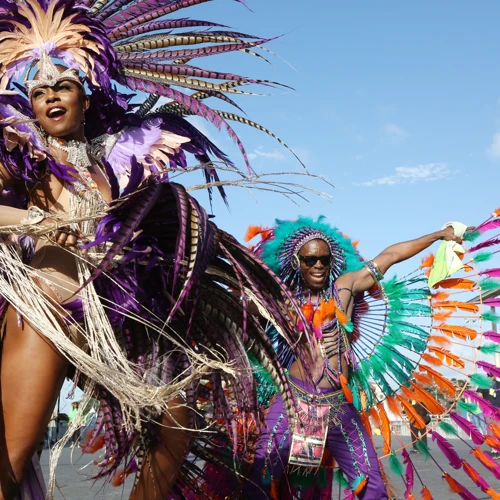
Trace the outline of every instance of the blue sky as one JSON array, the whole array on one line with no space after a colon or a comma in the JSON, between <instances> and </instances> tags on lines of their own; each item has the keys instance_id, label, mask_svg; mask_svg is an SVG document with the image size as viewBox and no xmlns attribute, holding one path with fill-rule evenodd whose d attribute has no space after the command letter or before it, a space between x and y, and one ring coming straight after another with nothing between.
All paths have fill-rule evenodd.
<instances>
[{"instance_id":1,"label":"blue sky","mask_svg":"<svg viewBox=\"0 0 500 500\"><path fill-rule=\"evenodd\" d=\"M312 215L323 214L352 237L361 240L360 249L369 258L389 244L436 230L447 220L461 220L471 225L482 221L500 202L498 191L500 156L500 111L500 36L496 19L500 16L500 4L489 0L479 4L468 2L340 2L334 1L298 2L251 0L247 2L253 13L236 2L220 0L191 9L191 17L216 20L242 31L265 37L284 35L267 46L281 57L271 57L273 66L243 54L206 58L199 66L235 71L245 75L278 81L294 87L295 91L276 89L267 97L241 97L238 101L251 118L274 131L301 156L312 173L327 176L334 182L335 188L313 182L313 186L326 191L334 197L331 204L311 195L308 202L296 206L283 198L256 193L256 201L242 190L229 189L230 213L218 202L214 208L217 224L241 238L249 224L272 224L274 217L292 218L300 214ZM300 171L301 167L289 153L271 139L242 126L236 126L252 159L252 165L256 171ZM213 139L244 167L230 139L207 124L202 124ZM207 206L205 196L199 195L200 200Z\"/></svg>"},{"instance_id":2,"label":"blue sky","mask_svg":"<svg viewBox=\"0 0 500 500\"><path fill-rule=\"evenodd\" d=\"M500 35L498 28L500 3L492 0L477 2L443 0L412 2L341 2L337 1L293 2L281 0L247 0L252 12L232 0L218 0L185 10L181 16L211 20L229 25L238 30L264 37L283 36L267 46L280 57L270 57L273 66L244 54L217 56L196 62L200 67L233 71L244 75L277 81L295 87L295 92L276 88L268 97L242 97L237 100L251 118L275 132L299 154L312 173L329 177L335 183L335 188L305 179L293 179L329 193L333 197L331 204L312 195L298 206L279 196L256 192L254 197L241 188L228 189L230 212L217 200L213 206L217 224L241 240L249 224L271 225L275 217L293 218L300 214L314 216L323 214L343 231L361 241L359 249L369 259L388 245L439 229L444 222L457 219L472 225L480 222L500 204ZM247 127L234 125L252 159L252 167L259 172L303 170L291 154L270 138ZM244 169L244 164L230 138L199 119L197 124ZM405 273L417 267L419 260L400 265L398 273ZM201 193L196 195L207 209L207 197ZM201 178L185 178L186 184L196 184Z\"/></svg>"}]
</instances>

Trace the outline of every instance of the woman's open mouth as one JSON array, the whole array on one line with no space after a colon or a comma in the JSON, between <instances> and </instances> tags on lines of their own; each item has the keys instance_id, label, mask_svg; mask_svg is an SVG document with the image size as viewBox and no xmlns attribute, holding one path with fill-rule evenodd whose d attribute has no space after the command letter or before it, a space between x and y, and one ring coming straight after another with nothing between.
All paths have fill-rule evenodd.
<instances>
[{"instance_id":1,"label":"woman's open mouth","mask_svg":"<svg viewBox=\"0 0 500 500\"><path fill-rule=\"evenodd\" d=\"M47 111L46 116L50 119L54 121L58 121L62 119L62 118L66 113L67 112L65 108L60 106L54 106Z\"/></svg>"}]
</instances>

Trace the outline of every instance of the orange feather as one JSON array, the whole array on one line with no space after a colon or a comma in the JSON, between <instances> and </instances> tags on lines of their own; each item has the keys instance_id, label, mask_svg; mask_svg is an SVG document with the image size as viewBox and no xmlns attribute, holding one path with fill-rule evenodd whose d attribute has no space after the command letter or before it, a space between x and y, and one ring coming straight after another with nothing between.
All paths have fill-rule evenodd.
<instances>
[{"instance_id":1,"label":"orange feather","mask_svg":"<svg viewBox=\"0 0 500 500\"><path fill-rule=\"evenodd\" d=\"M393 414L398 416L402 418L403 420L403 416L399 407L397 403L393 397L387 397L386 400L387 405L389 409Z\"/></svg>"},{"instance_id":2,"label":"orange feather","mask_svg":"<svg viewBox=\"0 0 500 500\"><path fill-rule=\"evenodd\" d=\"M443 322L447 320L452 314L451 310L447 312L445 312L433 313L432 316L433 319L438 322Z\"/></svg>"},{"instance_id":3,"label":"orange feather","mask_svg":"<svg viewBox=\"0 0 500 500\"><path fill-rule=\"evenodd\" d=\"M479 311L479 307L477 304L458 301L440 301L438 302L434 302L433 305L434 308L442 309L446 309L456 311L457 309L462 310L467 312L476 313Z\"/></svg>"},{"instance_id":4,"label":"orange feather","mask_svg":"<svg viewBox=\"0 0 500 500\"><path fill-rule=\"evenodd\" d=\"M323 299L320 307L323 319L324 322L327 323L331 321L334 317L336 311L336 307L334 299L330 299L329 301L324 301Z\"/></svg>"},{"instance_id":5,"label":"orange feather","mask_svg":"<svg viewBox=\"0 0 500 500\"><path fill-rule=\"evenodd\" d=\"M500 423L495 422L491 422L488 426L489 429L495 437L496 436L499 440L500 438Z\"/></svg>"},{"instance_id":6,"label":"orange feather","mask_svg":"<svg viewBox=\"0 0 500 500\"><path fill-rule=\"evenodd\" d=\"M431 252L428 256L423 258L421 262L421 268L428 268L432 267L433 264L435 259L435 255L432 253Z\"/></svg>"},{"instance_id":7,"label":"orange feather","mask_svg":"<svg viewBox=\"0 0 500 500\"><path fill-rule=\"evenodd\" d=\"M349 321L348 317L347 316L344 312L337 308L335 312L337 318L341 325L346 325Z\"/></svg>"},{"instance_id":8,"label":"orange feather","mask_svg":"<svg viewBox=\"0 0 500 500\"><path fill-rule=\"evenodd\" d=\"M473 272L474 270L474 268L470 265L468 264L464 264L463 270L465 271L463 272Z\"/></svg>"},{"instance_id":9,"label":"orange feather","mask_svg":"<svg viewBox=\"0 0 500 500\"><path fill-rule=\"evenodd\" d=\"M423 404L431 414L440 415L444 413L445 409L443 405L427 391L419 385L412 382L412 386L415 394L415 399Z\"/></svg>"},{"instance_id":10,"label":"orange feather","mask_svg":"<svg viewBox=\"0 0 500 500\"><path fill-rule=\"evenodd\" d=\"M407 497L406 496L407 500L416 500L413 494L411 493L409 493Z\"/></svg>"},{"instance_id":11,"label":"orange feather","mask_svg":"<svg viewBox=\"0 0 500 500\"><path fill-rule=\"evenodd\" d=\"M485 442L488 446L497 450L498 451L500 451L500 439L496 439L495 437L487 435L486 437L485 435Z\"/></svg>"},{"instance_id":12,"label":"orange feather","mask_svg":"<svg viewBox=\"0 0 500 500\"><path fill-rule=\"evenodd\" d=\"M91 432L86 433L88 437L87 439L87 443L83 443L81 447L83 453L93 454L105 446L105 439L104 434L101 434L94 439L92 443L89 444L90 438L92 434Z\"/></svg>"},{"instance_id":13,"label":"orange feather","mask_svg":"<svg viewBox=\"0 0 500 500\"><path fill-rule=\"evenodd\" d=\"M427 353L423 353L422 355L422 359L431 364L435 366L440 366L442 365L442 361L439 359Z\"/></svg>"},{"instance_id":14,"label":"orange feather","mask_svg":"<svg viewBox=\"0 0 500 500\"><path fill-rule=\"evenodd\" d=\"M462 492L462 488L447 472L443 472L443 476L449 486L451 491L456 493L460 493Z\"/></svg>"},{"instance_id":15,"label":"orange feather","mask_svg":"<svg viewBox=\"0 0 500 500\"><path fill-rule=\"evenodd\" d=\"M423 419L416 411L412 405L406 400L402 397L398 395L395 396L401 405L407 416L411 424L420 429L424 429L426 425Z\"/></svg>"},{"instance_id":16,"label":"orange feather","mask_svg":"<svg viewBox=\"0 0 500 500\"><path fill-rule=\"evenodd\" d=\"M305 303L301 308L306 321L310 322L312 320L314 312L314 306L309 302Z\"/></svg>"},{"instance_id":17,"label":"orange feather","mask_svg":"<svg viewBox=\"0 0 500 500\"><path fill-rule=\"evenodd\" d=\"M441 332L449 336L454 336L462 340L474 340L477 336L477 331L470 328L464 326L454 325L439 325L437 326L433 326L433 329Z\"/></svg>"},{"instance_id":18,"label":"orange feather","mask_svg":"<svg viewBox=\"0 0 500 500\"><path fill-rule=\"evenodd\" d=\"M421 492L421 500L433 500L433 498L430 492L426 486L424 486Z\"/></svg>"},{"instance_id":19,"label":"orange feather","mask_svg":"<svg viewBox=\"0 0 500 500\"><path fill-rule=\"evenodd\" d=\"M343 392L347 402L350 404L353 402L353 395L351 390L349 387L348 382L344 375L341 374L339 378Z\"/></svg>"},{"instance_id":20,"label":"orange feather","mask_svg":"<svg viewBox=\"0 0 500 500\"><path fill-rule=\"evenodd\" d=\"M448 350L438 347L428 346L428 350L433 353L442 360L445 360L449 367L450 366L457 367L463 369L465 368L465 362L458 356L452 353Z\"/></svg>"},{"instance_id":21,"label":"orange feather","mask_svg":"<svg viewBox=\"0 0 500 500\"><path fill-rule=\"evenodd\" d=\"M384 441L383 447L382 449L383 453L387 455L391 453L391 448L392 442L390 421L384 407L382 403L378 403L377 407L381 422L380 430Z\"/></svg>"},{"instance_id":22,"label":"orange feather","mask_svg":"<svg viewBox=\"0 0 500 500\"><path fill-rule=\"evenodd\" d=\"M373 405L370 410L370 416L372 419L376 427L376 428L380 429L382 424L380 418L376 409Z\"/></svg>"},{"instance_id":23,"label":"orange feather","mask_svg":"<svg viewBox=\"0 0 500 500\"><path fill-rule=\"evenodd\" d=\"M277 480L272 480L271 485L271 499L274 500L279 500L279 497L277 484Z\"/></svg>"},{"instance_id":24,"label":"orange feather","mask_svg":"<svg viewBox=\"0 0 500 500\"><path fill-rule=\"evenodd\" d=\"M459 289L468 290L472 290L475 288L476 284L474 280L463 278L448 278L437 283L434 288Z\"/></svg>"},{"instance_id":25,"label":"orange feather","mask_svg":"<svg viewBox=\"0 0 500 500\"><path fill-rule=\"evenodd\" d=\"M494 211L492 215L498 217L500 216L500 207L498 208Z\"/></svg>"},{"instance_id":26,"label":"orange feather","mask_svg":"<svg viewBox=\"0 0 500 500\"><path fill-rule=\"evenodd\" d=\"M500 500L500 493L497 493L493 488L489 488L484 492L491 498L493 498L493 500Z\"/></svg>"},{"instance_id":27,"label":"orange feather","mask_svg":"<svg viewBox=\"0 0 500 500\"><path fill-rule=\"evenodd\" d=\"M473 448L471 452L484 466L488 469L495 467L496 467L497 463L492 461L489 457L485 455L484 451L479 448Z\"/></svg>"},{"instance_id":28,"label":"orange feather","mask_svg":"<svg viewBox=\"0 0 500 500\"><path fill-rule=\"evenodd\" d=\"M451 342L447 337L434 335L430 335L428 338L429 343L430 342L433 342L439 345L444 346L449 346Z\"/></svg>"},{"instance_id":29,"label":"orange feather","mask_svg":"<svg viewBox=\"0 0 500 500\"><path fill-rule=\"evenodd\" d=\"M414 371L413 376L420 384L429 385L433 385L433 383L431 379L426 375L421 373L415 372Z\"/></svg>"},{"instance_id":30,"label":"orange feather","mask_svg":"<svg viewBox=\"0 0 500 500\"><path fill-rule=\"evenodd\" d=\"M428 376L432 378L434 382L441 392L445 393L451 396L454 396L456 392L456 389L454 385L451 381L444 377L434 369L424 364L419 364L419 371L425 371L428 375Z\"/></svg>"},{"instance_id":31,"label":"orange feather","mask_svg":"<svg viewBox=\"0 0 500 500\"><path fill-rule=\"evenodd\" d=\"M445 300L449 298L450 294L449 294L445 292L437 292L432 294L432 299L440 301Z\"/></svg>"},{"instance_id":32,"label":"orange feather","mask_svg":"<svg viewBox=\"0 0 500 500\"><path fill-rule=\"evenodd\" d=\"M489 488L484 492L487 494L494 500L500 500L500 493L497 492L491 488Z\"/></svg>"},{"instance_id":33,"label":"orange feather","mask_svg":"<svg viewBox=\"0 0 500 500\"><path fill-rule=\"evenodd\" d=\"M365 486L367 482L368 478L366 475L358 484L355 490L353 491L354 495L357 495L362 491Z\"/></svg>"},{"instance_id":34,"label":"orange feather","mask_svg":"<svg viewBox=\"0 0 500 500\"><path fill-rule=\"evenodd\" d=\"M473 448L471 452L477 459L479 461L487 468L494 468L497 466L496 462L492 461L481 449L477 448Z\"/></svg>"},{"instance_id":35,"label":"orange feather","mask_svg":"<svg viewBox=\"0 0 500 500\"><path fill-rule=\"evenodd\" d=\"M359 412L360 418L363 425L370 437L371 439L373 434L372 432L372 428L367 414L366 411L361 411L363 412Z\"/></svg>"},{"instance_id":36,"label":"orange feather","mask_svg":"<svg viewBox=\"0 0 500 500\"><path fill-rule=\"evenodd\" d=\"M263 226L250 225L248 228L244 238L245 241L248 242L253 239L256 235L260 233L264 230Z\"/></svg>"}]
</instances>

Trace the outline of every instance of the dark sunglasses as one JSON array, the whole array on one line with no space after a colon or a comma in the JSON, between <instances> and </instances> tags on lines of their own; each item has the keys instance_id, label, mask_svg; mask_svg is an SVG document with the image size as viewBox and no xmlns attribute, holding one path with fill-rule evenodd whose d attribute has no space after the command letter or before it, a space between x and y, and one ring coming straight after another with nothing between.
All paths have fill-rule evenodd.
<instances>
[{"instance_id":1,"label":"dark sunglasses","mask_svg":"<svg viewBox=\"0 0 500 500\"><path fill-rule=\"evenodd\" d=\"M328 267L331 265L331 256L329 253L328 255L316 256L306 256L298 255L299 260L304 263L305 266L309 268L314 266L317 262L319 260L323 266Z\"/></svg>"}]
</instances>

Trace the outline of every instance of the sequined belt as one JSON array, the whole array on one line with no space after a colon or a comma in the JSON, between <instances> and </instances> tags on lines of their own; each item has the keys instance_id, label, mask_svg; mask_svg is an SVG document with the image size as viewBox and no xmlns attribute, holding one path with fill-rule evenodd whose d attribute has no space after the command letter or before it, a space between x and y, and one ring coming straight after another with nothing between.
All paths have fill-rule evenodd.
<instances>
[{"instance_id":1,"label":"sequined belt","mask_svg":"<svg viewBox=\"0 0 500 500\"><path fill-rule=\"evenodd\" d=\"M297 421L292 436L289 459L289 465L310 468L317 468L321 466L327 437L328 429L340 425L340 416L344 414L345 396L341 390L326 394L313 394L309 393L289 379L297 404Z\"/></svg>"}]
</instances>

